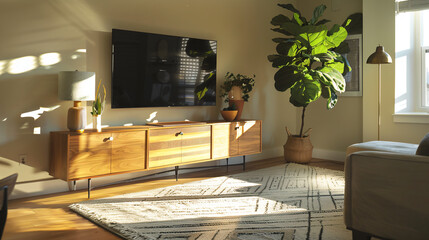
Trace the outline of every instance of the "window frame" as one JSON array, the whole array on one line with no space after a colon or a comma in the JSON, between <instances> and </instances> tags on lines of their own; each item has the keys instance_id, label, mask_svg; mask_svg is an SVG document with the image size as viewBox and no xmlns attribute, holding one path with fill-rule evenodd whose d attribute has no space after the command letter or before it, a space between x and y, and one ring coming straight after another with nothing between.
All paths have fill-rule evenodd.
<instances>
[{"instance_id":1,"label":"window frame","mask_svg":"<svg viewBox=\"0 0 429 240\"><path fill-rule=\"evenodd\" d=\"M429 61L429 56L427 59L425 54L429 54L429 46L422 46L421 49L421 77L420 81L421 91L421 95L420 108L423 110L429 110L429 84L427 81L429 77L428 75L428 71L426 69L426 65Z\"/></svg>"}]
</instances>

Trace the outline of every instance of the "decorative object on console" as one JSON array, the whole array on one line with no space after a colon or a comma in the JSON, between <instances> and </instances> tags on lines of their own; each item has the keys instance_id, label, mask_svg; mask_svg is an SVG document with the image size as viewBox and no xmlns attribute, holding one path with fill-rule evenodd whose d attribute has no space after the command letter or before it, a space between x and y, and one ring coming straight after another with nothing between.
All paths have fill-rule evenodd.
<instances>
[{"instance_id":1,"label":"decorative object on console","mask_svg":"<svg viewBox=\"0 0 429 240\"><path fill-rule=\"evenodd\" d=\"M99 91L101 83L101 79L100 81L97 88L96 95L96 100L93 102L92 107L91 115L93 116L93 127L95 130L96 128L98 132L101 132L101 116L104 110L105 104L106 94L106 90L104 85L103 83L104 95L102 100L101 95L101 94Z\"/></svg>"},{"instance_id":2,"label":"decorative object on console","mask_svg":"<svg viewBox=\"0 0 429 240\"><path fill-rule=\"evenodd\" d=\"M221 97L226 97L225 102L229 103L229 105L235 104L237 108L238 112L235 120L240 120L241 118L242 110L245 102L247 102L249 98L249 94L253 89L255 82L255 74L252 78L245 75L238 74L234 75L233 73L227 72L224 79L226 79L221 87L222 91Z\"/></svg>"},{"instance_id":3,"label":"decorative object on console","mask_svg":"<svg viewBox=\"0 0 429 240\"><path fill-rule=\"evenodd\" d=\"M86 107L82 106L82 101L93 101L95 98L94 94L95 90L95 72L82 72L77 70L75 71L63 71L59 73L58 84L58 95L60 100L69 100L74 101L74 106L68 110L67 126L70 131L75 132L83 133L84 129L86 126Z\"/></svg>"},{"instance_id":4,"label":"decorative object on console","mask_svg":"<svg viewBox=\"0 0 429 240\"><path fill-rule=\"evenodd\" d=\"M391 57L388 53L384 51L384 47L382 46L377 46L376 51L368 57L367 62L367 64L378 64L378 135L377 139L380 140L380 133L381 117L380 113L381 105L381 64L388 64L392 63L392 61Z\"/></svg>"},{"instance_id":5,"label":"decorative object on console","mask_svg":"<svg viewBox=\"0 0 429 240\"><path fill-rule=\"evenodd\" d=\"M232 121L235 119L238 113L237 107L236 107L235 103L232 103L229 107L225 108L221 111L221 114L225 121L231 122Z\"/></svg>"},{"instance_id":6,"label":"decorative object on console","mask_svg":"<svg viewBox=\"0 0 429 240\"><path fill-rule=\"evenodd\" d=\"M276 48L277 54L268 56L268 60L272 62L272 66L279 69L274 76L276 90L284 92L290 88L290 103L297 107L302 107L301 128L298 136L289 134L289 137L310 138L303 132L305 111L309 103L317 100L321 96L327 99L327 108L332 109L337 102L337 92L341 93L345 91L345 81L343 75L350 71L350 67L347 61L339 53L335 52L336 48L340 48L347 36L347 30L343 27L336 24L329 30L326 24L329 20L318 20L326 9L326 5L321 5L315 8L312 18L308 21L301 14L292 4L277 4L293 13L293 17L290 18L282 14L275 16L270 23L276 27L271 30L284 34L288 38L274 38L273 41L278 44ZM305 154L308 159L300 159L294 160L285 156L295 154L289 151L288 142L284 146L285 161L309 162L312 158L312 154ZM302 149L298 151L306 152L311 150ZM351 20L347 20L345 27L349 24Z\"/></svg>"}]
</instances>

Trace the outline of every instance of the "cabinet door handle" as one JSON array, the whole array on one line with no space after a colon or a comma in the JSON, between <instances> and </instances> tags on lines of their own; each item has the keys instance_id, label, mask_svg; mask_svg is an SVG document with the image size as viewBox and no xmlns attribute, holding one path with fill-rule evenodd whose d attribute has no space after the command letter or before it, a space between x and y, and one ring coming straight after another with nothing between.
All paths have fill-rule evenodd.
<instances>
[{"instance_id":1,"label":"cabinet door handle","mask_svg":"<svg viewBox=\"0 0 429 240\"><path fill-rule=\"evenodd\" d=\"M235 130L237 130L241 127L235 127Z\"/></svg>"},{"instance_id":2,"label":"cabinet door handle","mask_svg":"<svg viewBox=\"0 0 429 240\"><path fill-rule=\"evenodd\" d=\"M181 131L175 134L176 137L180 135L181 135L185 134Z\"/></svg>"},{"instance_id":3,"label":"cabinet door handle","mask_svg":"<svg viewBox=\"0 0 429 240\"><path fill-rule=\"evenodd\" d=\"M112 141L115 139L113 137L109 137L107 138L106 138L102 141L105 142Z\"/></svg>"}]
</instances>

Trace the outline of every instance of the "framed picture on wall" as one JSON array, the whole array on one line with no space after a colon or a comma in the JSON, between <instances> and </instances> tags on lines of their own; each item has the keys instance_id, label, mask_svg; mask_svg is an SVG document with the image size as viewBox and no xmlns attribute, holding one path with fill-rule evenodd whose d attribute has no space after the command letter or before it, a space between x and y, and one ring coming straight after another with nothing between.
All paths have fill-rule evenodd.
<instances>
[{"instance_id":1,"label":"framed picture on wall","mask_svg":"<svg viewBox=\"0 0 429 240\"><path fill-rule=\"evenodd\" d=\"M348 61L353 71L348 72L344 77L346 82L346 91L338 96L362 96L362 34L356 34L354 35L350 35L346 38L345 42L347 42L350 49L350 52L343 55Z\"/></svg>"}]
</instances>

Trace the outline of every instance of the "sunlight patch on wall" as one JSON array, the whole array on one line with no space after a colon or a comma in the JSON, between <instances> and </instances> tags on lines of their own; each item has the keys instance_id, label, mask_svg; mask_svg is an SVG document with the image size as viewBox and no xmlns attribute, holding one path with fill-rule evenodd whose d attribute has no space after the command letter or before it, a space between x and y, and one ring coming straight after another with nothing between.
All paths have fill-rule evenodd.
<instances>
[{"instance_id":1,"label":"sunlight patch on wall","mask_svg":"<svg viewBox=\"0 0 429 240\"><path fill-rule=\"evenodd\" d=\"M75 54L71 55L71 59L75 60L83 56L81 55L85 53L86 53L86 49L77 49L75 52Z\"/></svg>"},{"instance_id":2,"label":"sunlight patch on wall","mask_svg":"<svg viewBox=\"0 0 429 240\"><path fill-rule=\"evenodd\" d=\"M34 56L24 56L26 57L22 57L14 59L9 62L9 64L7 72L11 74L18 74L30 71L36 68L37 68L38 64L37 63L37 58Z\"/></svg>"},{"instance_id":3,"label":"sunlight patch on wall","mask_svg":"<svg viewBox=\"0 0 429 240\"><path fill-rule=\"evenodd\" d=\"M152 112L149 117L148 119L145 119L150 122L151 121L156 117L157 113L157 110L156 112ZM154 119L154 123L156 121L157 122L159 121L155 120Z\"/></svg>"},{"instance_id":4,"label":"sunlight patch on wall","mask_svg":"<svg viewBox=\"0 0 429 240\"><path fill-rule=\"evenodd\" d=\"M133 126L133 123L126 123L122 126Z\"/></svg>"},{"instance_id":5,"label":"sunlight patch on wall","mask_svg":"<svg viewBox=\"0 0 429 240\"><path fill-rule=\"evenodd\" d=\"M7 121L7 118L5 118L2 120L3 122Z\"/></svg>"},{"instance_id":6,"label":"sunlight patch on wall","mask_svg":"<svg viewBox=\"0 0 429 240\"><path fill-rule=\"evenodd\" d=\"M33 134L38 135L42 134L41 133L41 127L34 127L33 132Z\"/></svg>"},{"instance_id":7,"label":"sunlight patch on wall","mask_svg":"<svg viewBox=\"0 0 429 240\"><path fill-rule=\"evenodd\" d=\"M59 63L61 60L61 56L60 54L56 52L51 52L53 53L47 53L40 55L39 60L41 66L50 66Z\"/></svg>"},{"instance_id":8,"label":"sunlight patch on wall","mask_svg":"<svg viewBox=\"0 0 429 240\"><path fill-rule=\"evenodd\" d=\"M20 128L22 130L29 128L29 123L27 122L23 124Z\"/></svg>"},{"instance_id":9,"label":"sunlight patch on wall","mask_svg":"<svg viewBox=\"0 0 429 240\"><path fill-rule=\"evenodd\" d=\"M0 75L1 75L5 72L6 68L7 61L0 61Z\"/></svg>"},{"instance_id":10,"label":"sunlight patch on wall","mask_svg":"<svg viewBox=\"0 0 429 240\"><path fill-rule=\"evenodd\" d=\"M54 110L60 107L60 105L56 105L56 106L45 108L46 107L41 107L37 110L32 111L24 113L23 112L20 116L21 118L30 117L35 119L33 120L36 120L41 117L41 115L45 112L49 112Z\"/></svg>"}]
</instances>

